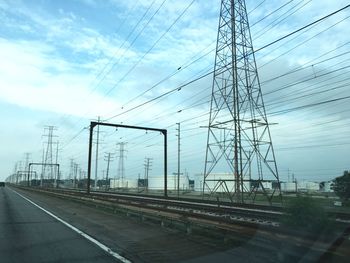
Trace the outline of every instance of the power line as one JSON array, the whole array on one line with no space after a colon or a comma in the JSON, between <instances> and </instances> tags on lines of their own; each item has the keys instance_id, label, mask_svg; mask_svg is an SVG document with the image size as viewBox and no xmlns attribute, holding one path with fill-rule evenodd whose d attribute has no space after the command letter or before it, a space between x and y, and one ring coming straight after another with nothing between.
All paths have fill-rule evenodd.
<instances>
[{"instance_id":1,"label":"power line","mask_svg":"<svg viewBox=\"0 0 350 263\"><path fill-rule=\"evenodd\" d=\"M325 32L342 22L349 18L350 16L346 17L341 20L330 26L316 34L309 38L298 44L292 48L283 53L271 60L267 62L261 66L259 67L263 67L268 64L274 61L282 56L303 45L307 42L313 39L321 34Z\"/></svg>"},{"instance_id":2,"label":"power line","mask_svg":"<svg viewBox=\"0 0 350 263\"><path fill-rule=\"evenodd\" d=\"M208 75L210 75L210 73ZM211 72L212 73L212 72Z\"/></svg>"},{"instance_id":3,"label":"power line","mask_svg":"<svg viewBox=\"0 0 350 263\"><path fill-rule=\"evenodd\" d=\"M145 29L154 17L156 15L167 0L164 0L160 6L143 27L136 37L134 38L132 42L129 46L119 58L119 60L111 66L110 70L106 73L104 75L97 84L90 92L89 95L91 95L98 88L101 83L111 71L114 66L120 61L122 56L128 51L137 39ZM120 49L124 46L128 39L136 29L137 27L140 23L142 19L140 19L136 25L133 28L131 32L121 45L118 50L117 52L115 52L108 62L105 65L98 75L96 76L94 80L95 80L106 70L108 66L113 60L116 55ZM152 6L154 2L154 0L152 3L146 11L143 16L144 18ZM133 7L130 12L129 11L127 18L130 14L139 1L140 0L138 0ZM92 81L89 85L90 86L92 85ZM126 18L123 22L125 22Z\"/></svg>"},{"instance_id":4,"label":"power line","mask_svg":"<svg viewBox=\"0 0 350 263\"><path fill-rule=\"evenodd\" d=\"M263 4L266 0L261 1L257 6L256 6L251 10L248 12L248 15L253 12ZM290 0L292 1L294 0Z\"/></svg>"},{"instance_id":5,"label":"power line","mask_svg":"<svg viewBox=\"0 0 350 263\"><path fill-rule=\"evenodd\" d=\"M326 104L335 102L343 100L350 99L350 96L346 96L338 98L329 100L328 100L320 102L308 104L300 106L287 109L282 110L269 113L268 115L278 115L292 112L298 110L313 107Z\"/></svg>"},{"instance_id":6,"label":"power line","mask_svg":"<svg viewBox=\"0 0 350 263\"><path fill-rule=\"evenodd\" d=\"M192 0L191 2L183 11L173 22L167 29L155 42L141 57L127 72L116 84L105 93L105 95L109 95L118 85L120 83L129 75L144 58L147 55L151 52L154 48L173 27L182 17L192 5L195 1L196 0Z\"/></svg>"},{"instance_id":7,"label":"power line","mask_svg":"<svg viewBox=\"0 0 350 263\"><path fill-rule=\"evenodd\" d=\"M154 98L136 106L128 110L113 116L106 119L106 121L108 121L116 117L134 110L147 104L158 99L163 97L164 96L180 90L184 87L205 77L208 76L214 72L214 70L213 70L185 84L184 84L177 88L173 89ZM254 53L255 53L264 49L282 40L295 34L296 33L301 31L316 23L318 23L342 11L350 7L350 5L348 5L338 10L319 19L288 34L254 51Z\"/></svg>"},{"instance_id":8,"label":"power line","mask_svg":"<svg viewBox=\"0 0 350 263\"><path fill-rule=\"evenodd\" d=\"M338 10L323 17L302 27L280 38L270 43L265 45L260 48L255 50L254 53L256 53L270 46L275 44L280 41L289 37L311 26L324 20L350 7L350 4L342 8L338 9Z\"/></svg>"},{"instance_id":9,"label":"power line","mask_svg":"<svg viewBox=\"0 0 350 263\"><path fill-rule=\"evenodd\" d=\"M302 80L292 83L286 85L280 88L264 93L264 95L268 95L282 90L286 89L299 84L304 83L311 80L315 79L314 75L313 77L308 78L304 80ZM350 65L346 66L345 66L325 73L317 76L316 78L318 78L326 76L334 73L345 69L350 68Z\"/></svg>"},{"instance_id":10,"label":"power line","mask_svg":"<svg viewBox=\"0 0 350 263\"><path fill-rule=\"evenodd\" d=\"M288 10L273 21L263 29L258 32L258 33L262 32L261 34L255 37L255 39L257 39L264 35L274 27L279 24L286 19L294 14L298 11L305 7L306 5L312 1L313 0L310 0L292 12L289 11L291 11L296 7L303 2L305 1L303 0L302 0ZM288 15L283 18L284 19L278 20L281 18L288 13ZM264 31L263 30L269 27L270 26L271 26L270 28Z\"/></svg>"},{"instance_id":11,"label":"power line","mask_svg":"<svg viewBox=\"0 0 350 263\"><path fill-rule=\"evenodd\" d=\"M154 17L159 11L167 0L164 0L162 3L143 27L142 28L141 30L132 41L128 47L128 48L124 50L124 52L120 55L118 60L114 63L112 65L109 70L105 73L103 77L96 86L95 89L97 89L102 82L113 69L121 60L126 53L134 44L139 37L147 27ZM141 22L147 14L155 2L155 0L153 0L153 2L151 4L147 9L143 15L138 21L136 25L134 26L132 30L119 48L120 50L128 40L129 38L136 29ZM115 56L117 53L116 51Z\"/></svg>"},{"instance_id":12,"label":"power line","mask_svg":"<svg viewBox=\"0 0 350 263\"><path fill-rule=\"evenodd\" d=\"M151 51L158 43L171 29L181 18L187 11L192 5L195 1L196 0L193 0L173 22L168 28L158 39L147 52L143 54L143 55L133 66L115 85L109 90L105 94L104 96L106 97L111 91L115 89L118 84L124 79L125 79L128 74L140 63L147 54L151 52ZM153 15L146 25L148 25L149 22L164 4L165 0L163 2L157 10Z\"/></svg>"},{"instance_id":13,"label":"power line","mask_svg":"<svg viewBox=\"0 0 350 263\"><path fill-rule=\"evenodd\" d=\"M158 96L142 103L121 113L115 115L105 119L107 121L109 121L114 118L122 115L132 111L150 103L159 99L165 96L175 92L177 91L181 91L182 89L183 88L203 78L212 74L214 72L212 71L210 72L205 74L184 84L179 86L179 87L173 89Z\"/></svg>"},{"instance_id":14,"label":"power line","mask_svg":"<svg viewBox=\"0 0 350 263\"><path fill-rule=\"evenodd\" d=\"M83 131L84 131L88 128L86 127L83 128L67 142L63 145L61 149L65 148L67 146L73 141L81 135Z\"/></svg>"},{"instance_id":15,"label":"power line","mask_svg":"<svg viewBox=\"0 0 350 263\"><path fill-rule=\"evenodd\" d=\"M257 24L264 20L273 14L277 12L287 5L294 1L295 0L291 0L287 2L273 11L269 13L262 18L255 22L251 25L250 26L251 28L255 26ZM258 7L264 2L266 1L264 1L257 6ZM256 8L251 11L251 12L255 10ZM250 11L248 14L249 16Z\"/></svg>"},{"instance_id":16,"label":"power line","mask_svg":"<svg viewBox=\"0 0 350 263\"><path fill-rule=\"evenodd\" d=\"M297 72L303 70L307 69L306 68L314 66L330 60L344 55L350 53L350 51L345 52L326 59L312 64L313 65L305 66L308 64L336 50L345 46L346 45L350 44L350 42L347 42L329 51L324 53L316 58L309 61L287 72L274 77L267 80L261 82L261 85L263 85L269 82L271 82L280 78Z\"/></svg>"},{"instance_id":17,"label":"power line","mask_svg":"<svg viewBox=\"0 0 350 263\"><path fill-rule=\"evenodd\" d=\"M211 51L207 53L208 55ZM191 2L190 6L192 4ZM205 53L204 57L206 55Z\"/></svg>"},{"instance_id":18,"label":"power line","mask_svg":"<svg viewBox=\"0 0 350 263\"><path fill-rule=\"evenodd\" d=\"M301 99L306 98L308 98L314 95L317 95L325 93L339 89L349 87L350 83L349 82L342 85L339 85L335 87L330 88L323 90L305 94L304 95L300 95L295 97L292 97L288 96L287 99L285 95L284 97L285 99L279 100L272 103L266 105L269 106L283 104L289 101L293 101L294 102ZM318 88L314 88L313 90L318 89L321 87L316 87ZM322 86L330 86L326 84ZM295 93L297 95L301 93Z\"/></svg>"}]
</instances>

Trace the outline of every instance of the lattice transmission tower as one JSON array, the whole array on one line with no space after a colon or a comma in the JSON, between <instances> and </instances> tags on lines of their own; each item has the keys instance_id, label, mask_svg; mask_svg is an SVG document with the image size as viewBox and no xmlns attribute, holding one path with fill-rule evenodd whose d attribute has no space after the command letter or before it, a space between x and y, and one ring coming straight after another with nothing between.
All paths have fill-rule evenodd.
<instances>
[{"instance_id":1,"label":"lattice transmission tower","mask_svg":"<svg viewBox=\"0 0 350 263\"><path fill-rule=\"evenodd\" d=\"M221 0L221 6L213 78L210 116L209 121L203 187L203 193L210 193L210 196L228 196L232 202L253 202L259 192L266 196L270 204L274 195L281 195L279 179L272 142L256 65L245 2L244 0ZM274 187L267 186L271 181Z\"/></svg>"},{"instance_id":2,"label":"lattice transmission tower","mask_svg":"<svg viewBox=\"0 0 350 263\"><path fill-rule=\"evenodd\" d=\"M117 156L119 159L117 173L117 178L119 181L119 187L124 187L125 171L124 159L126 158L125 153L126 152L125 147L127 143L125 142L119 142L118 144L117 142L118 152L119 150L119 155Z\"/></svg>"},{"instance_id":3,"label":"lattice transmission tower","mask_svg":"<svg viewBox=\"0 0 350 263\"><path fill-rule=\"evenodd\" d=\"M58 142L53 140L55 139L54 138L59 136L54 135L54 131L56 131L58 127L52 126L45 126L44 130L46 134L45 134L41 137L47 137L47 141L45 143L44 141L43 157L42 155L43 164L42 169L41 184L42 186L42 180L44 179L53 180L57 180L58 177L57 170L52 164L57 164L58 146ZM55 154L53 149L53 145L56 145L56 154Z\"/></svg>"}]
</instances>

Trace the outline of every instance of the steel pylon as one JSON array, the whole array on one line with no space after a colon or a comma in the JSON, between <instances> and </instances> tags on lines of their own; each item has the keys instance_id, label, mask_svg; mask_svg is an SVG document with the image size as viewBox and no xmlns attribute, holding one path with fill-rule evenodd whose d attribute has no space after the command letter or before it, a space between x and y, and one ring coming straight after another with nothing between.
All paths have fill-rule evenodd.
<instances>
[{"instance_id":1,"label":"steel pylon","mask_svg":"<svg viewBox=\"0 0 350 263\"><path fill-rule=\"evenodd\" d=\"M244 0L221 0L221 6L213 78L211 102L204 173L203 194L217 197L228 196L231 201L241 203L249 201L254 202L259 193L267 198L270 204L274 195L281 195L279 178L272 141L262 95L253 48L245 2Z\"/></svg>"}]
</instances>

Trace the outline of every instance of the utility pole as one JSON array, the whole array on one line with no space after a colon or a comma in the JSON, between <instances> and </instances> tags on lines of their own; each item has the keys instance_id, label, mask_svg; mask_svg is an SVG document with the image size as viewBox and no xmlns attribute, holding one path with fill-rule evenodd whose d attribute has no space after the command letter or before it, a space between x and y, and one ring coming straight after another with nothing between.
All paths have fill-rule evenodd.
<instances>
[{"instance_id":1,"label":"utility pole","mask_svg":"<svg viewBox=\"0 0 350 263\"><path fill-rule=\"evenodd\" d=\"M69 181L72 180L74 173L74 160L72 157L70 160L70 170L68 179Z\"/></svg>"},{"instance_id":2,"label":"utility pole","mask_svg":"<svg viewBox=\"0 0 350 263\"><path fill-rule=\"evenodd\" d=\"M29 180L31 179L29 179L31 175L29 173L29 165L30 155L32 154L28 153L25 153L25 168L24 170L27 174L27 179ZM31 186L31 183L30 184Z\"/></svg>"},{"instance_id":3,"label":"utility pole","mask_svg":"<svg viewBox=\"0 0 350 263\"><path fill-rule=\"evenodd\" d=\"M53 126L48 126L48 135L43 135L48 137L46 153L45 159L45 163L44 167L46 172L46 164L51 164L53 163L52 154L53 135ZM48 175L48 179L52 179L53 169L53 168L51 165L49 168L50 170Z\"/></svg>"},{"instance_id":4,"label":"utility pole","mask_svg":"<svg viewBox=\"0 0 350 263\"><path fill-rule=\"evenodd\" d=\"M78 166L80 166L76 163L74 163L74 188L77 188L77 180Z\"/></svg>"},{"instance_id":5,"label":"utility pole","mask_svg":"<svg viewBox=\"0 0 350 263\"><path fill-rule=\"evenodd\" d=\"M110 153L106 153L105 156L105 161L107 161L106 177L106 184L110 185L109 184L109 172L110 162L112 158L112 153L108 152ZM106 190L110 187L107 188L107 186L106 185Z\"/></svg>"},{"instance_id":6,"label":"utility pole","mask_svg":"<svg viewBox=\"0 0 350 263\"><path fill-rule=\"evenodd\" d=\"M31 154L29 153L25 153L25 169L23 170L28 171L29 171L29 162Z\"/></svg>"},{"instance_id":7,"label":"utility pole","mask_svg":"<svg viewBox=\"0 0 350 263\"><path fill-rule=\"evenodd\" d=\"M177 171L178 169L177 174L177 195L179 199L180 185L180 138L181 140L180 135L180 123L175 123L178 125L177 132L178 130L178 134L176 135L178 138L178 164Z\"/></svg>"},{"instance_id":8,"label":"utility pole","mask_svg":"<svg viewBox=\"0 0 350 263\"><path fill-rule=\"evenodd\" d=\"M18 171L22 171L22 161L18 161L18 167L17 165ZM18 183L21 184L22 178L22 174L19 174L18 177Z\"/></svg>"},{"instance_id":9,"label":"utility pole","mask_svg":"<svg viewBox=\"0 0 350 263\"><path fill-rule=\"evenodd\" d=\"M43 187L44 171L45 167L44 169L44 165L42 165L40 180L40 187ZM42 163L44 163L45 157L45 145L43 142L43 146L42 159Z\"/></svg>"},{"instance_id":10,"label":"utility pole","mask_svg":"<svg viewBox=\"0 0 350 263\"><path fill-rule=\"evenodd\" d=\"M145 173L144 177L146 186L146 191L148 194L148 189L149 183L148 184L149 173L150 169L151 171L152 162L153 158L151 158L145 157L145 164L144 162L145 169Z\"/></svg>"},{"instance_id":11,"label":"utility pole","mask_svg":"<svg viewBox=\"0 0 350 263\"><path fill-rule=\"evenodd\" d=\"M82 169L83 168L79 167L79 177L78 182L80 182L82 180L83 176L82 177L83 173Z\"/></svg>"},{"instance_id":12,"label":"utility pole","mask_svg":"<svg viewBox=\"0 0 350 263\"><path fill-rule=\"evenodd\" d=\"M77 185L78 183L78 189L80 184L81 184L83 172L81 167L79 167L78 174L78 180Z\"/></svg>"},{"instance_id":13,"label":"utility pole","mask_svg":"<svg viewBox=\"0 0 350 263\"><path fill-rule=\"evenodd\" d=\"M14 170L14 174L16 175L16 183L15 183L17 186L18 182L18 173L17 175L18 167L18 162L16 162Z\"/></svg>"},{"instance_id":14,"label":"utility pole","mask_svg":"<svg viewBox=\"0 0 350 263\"><path fill-rule=\"evenodd\" d=\"M138 178L137 187L139 193L140 179L140 173L138 173Z\"/></svg>"},{"instance_id":15,"label":"utility pole","mask_svg":"<svg viewBox=\"0 0 350 263\"><path fill-rule=\"evenodd\" d=\"M99 138L100 128L98 124L97 127L97 133L96 148L96 152L95 169L95 174L94 189L97 190L97 182L98 166L98 161L99 145ZM98 116L98 122L100 122L100 116Z\"/></svg>"},{"instance_id":16,"label":"utility pole","mask_svg":"<svg viewBox=\"0 0 350 263\"><path fill-rule=\"evenodd\" d=\"M55 171L55 184L56 188L58 188L60 177L58 170L58 167L56 166L54 167ZM59 141L57 141L56 144L56 154L55 163L58 164L58 155L59 145Z\"/></svg>"}]
</instances>

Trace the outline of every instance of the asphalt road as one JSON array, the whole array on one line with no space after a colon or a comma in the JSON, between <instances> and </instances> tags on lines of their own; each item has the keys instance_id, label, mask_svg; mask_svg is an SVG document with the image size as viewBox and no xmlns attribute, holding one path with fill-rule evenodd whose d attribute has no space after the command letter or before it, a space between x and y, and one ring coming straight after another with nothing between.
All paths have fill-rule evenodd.
<instances>
[{"instance_id":1,"label":"asphalt road","mask_svg":"<svg viewBox=\"0 0 350 263\"><path fill-rule=\"evenodd\" d=\"M13 188L19 193L93 237L121 255L136 263L177 262L189 263L200 262L331 262L348 262L349 255L348 240L332 254L324 260L319 259L329 247L330 243L324 242L327 238L326 232L320 234L320 238L313 243L304 243L302 239L285 237L279 233L267 232L262 229L232 233L230 237L245 237L237 242L224 244L223 240L195 234L189 235L175 229L162 227L157 223L103 210L97 207L66 199L60 198L39 192ZM104 251L15 193L9 188L0 187L0 263L17 262L117 262Z\"/></svg>"},{"instance_id":2,"label":"asphalt road","mask_svg":"<svg viewBox=\"0 0 350 263\"><path fill-rule=\"evenodd\" d=\"M18 195L10 189L6 187L0 187L0 262L5 263L9 262L14 263L18 262L22 263L59 262L91 262L98 263L117 262L116 259L109 255L99 247L72 230L66 226Z\"/></svg>"}]
</instances>

